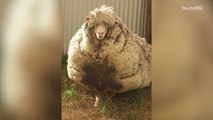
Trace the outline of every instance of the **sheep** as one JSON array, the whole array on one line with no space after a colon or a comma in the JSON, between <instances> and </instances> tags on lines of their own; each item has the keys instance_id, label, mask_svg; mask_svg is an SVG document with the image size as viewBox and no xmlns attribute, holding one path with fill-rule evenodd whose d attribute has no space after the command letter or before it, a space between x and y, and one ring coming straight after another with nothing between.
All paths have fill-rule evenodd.
<instances>
[{"instance_id":1,"label":"sheep","mask_svg":"<svg viewBox=\"0 0 213 120\"><path fill-rule=\"evenodd\" d=\"M68 52L68 61L67 69L69 78L82 86L95 92L96 97L96 101L94 105L96 108L100 100L101 99L106 96L113 97L115 94L130 91L136 89L143 88L150 85L151 81L151 45L146 42L145 38L140 37L135 34L124 25L121 20L114 12L113 7L102 6L90 12L86 18L86 22L82 26L72 38L70 41ZM105 34L102 35L97 34L99 30Z\"/></svg>"}]
</instances>

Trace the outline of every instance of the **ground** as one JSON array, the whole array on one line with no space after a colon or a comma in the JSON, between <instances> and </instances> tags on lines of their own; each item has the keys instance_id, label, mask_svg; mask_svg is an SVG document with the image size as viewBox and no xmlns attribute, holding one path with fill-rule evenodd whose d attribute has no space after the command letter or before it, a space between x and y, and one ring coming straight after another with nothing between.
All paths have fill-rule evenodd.
<instances>
[{"instance_id":1,"label":"ground","mask_svg":"<svg viewBox=\"0 0 213 120\"><path fill-rule=\"evenodd\" d=\"M151 87L149 87L142 89L135 90L120 94L118 94L114 97L113 97L112 101L107 100L103 100L97 108L93 106L95 101L95 98L93 93L83 88L79 85L72 81L67 77L66 64L66 62L67 56L63 56L62 61L62 120L151 120Z\"/></svg>"}]
</instances>

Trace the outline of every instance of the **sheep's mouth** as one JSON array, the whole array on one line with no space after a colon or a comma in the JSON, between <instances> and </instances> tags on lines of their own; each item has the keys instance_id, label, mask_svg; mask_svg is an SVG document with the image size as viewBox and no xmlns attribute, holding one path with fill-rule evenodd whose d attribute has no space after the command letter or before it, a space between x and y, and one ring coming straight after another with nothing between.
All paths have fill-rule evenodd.
<instances>
[{"instance_id":1,"label":"sheep's mouth","mask_svg":"<svg viewBox=\"0 0 213 120\"><path fill-rule=\"evenodd\" d=\"M97 39L101 40L104 39L105 36L97 35Z\"/></svg>"}]
</instances>

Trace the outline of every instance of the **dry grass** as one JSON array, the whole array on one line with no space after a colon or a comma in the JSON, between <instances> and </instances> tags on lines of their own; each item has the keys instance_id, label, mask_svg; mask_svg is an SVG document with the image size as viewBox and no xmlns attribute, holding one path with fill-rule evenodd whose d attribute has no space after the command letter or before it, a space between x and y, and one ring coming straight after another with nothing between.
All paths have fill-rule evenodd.
<instances>
[{"instance_id":1,"label":"dry grass","mask_svg":"<svg viewBox=\"0 0 213 120\"><path fill-rule=\"evenodd\" d=\"M151 120L151 87L132 91L120 94L118 94L111 100L113 101L103 100L100 104L98 108L94 107L95 98L93 93L89 91L86 90L72 81L67 78L67 74L65 69L66 63L66 57L63 57L62 64L62 115L62 119L65 120Z\"/></svg>"}]
</instances>

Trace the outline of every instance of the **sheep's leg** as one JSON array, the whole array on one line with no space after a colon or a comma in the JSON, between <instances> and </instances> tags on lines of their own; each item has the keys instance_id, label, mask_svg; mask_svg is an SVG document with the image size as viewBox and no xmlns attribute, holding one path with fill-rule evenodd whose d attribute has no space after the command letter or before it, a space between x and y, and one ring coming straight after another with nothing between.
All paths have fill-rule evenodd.
<instances>
[{"instance_id":1,"label":"sheep's leg","mask_svg":"<svg viewBox=\"0 0 213 120\"><path fill-rule=\"evenodd\" d=\"M95 102L94 107L97 107L100 101L100 97L98 95L94 96L96 97L96 101Z\"/></svg>"}]
</instances>

